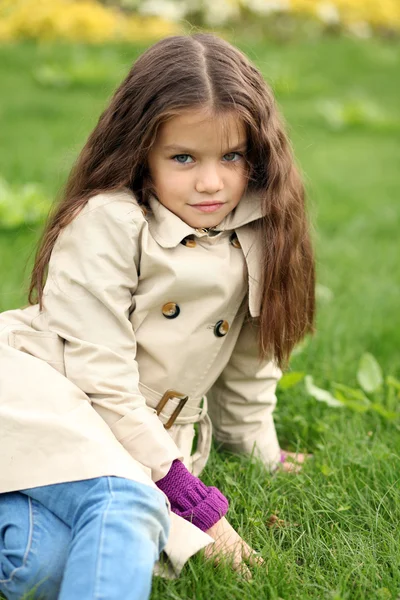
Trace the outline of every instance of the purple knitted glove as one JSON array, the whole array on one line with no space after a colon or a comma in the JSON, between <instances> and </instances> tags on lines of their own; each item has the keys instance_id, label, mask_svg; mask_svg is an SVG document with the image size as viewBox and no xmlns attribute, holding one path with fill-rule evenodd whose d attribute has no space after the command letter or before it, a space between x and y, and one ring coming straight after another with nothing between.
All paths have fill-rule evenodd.
<instances>
[{"instance_id":1,"label":"purple knitted glove","mask_svg":"<svg viewBox=\"0 0 400 600\"><path fill-rule=\"evenodd\" d=\"M199 479L191 474L181 461L176 459L165 477L155 483L163 491L170 501L172 511L183 518L190 521L202 531L206 531L227 513L229 506L228 499L215 487L208 487Z\"/></svg>"}]
</instances>

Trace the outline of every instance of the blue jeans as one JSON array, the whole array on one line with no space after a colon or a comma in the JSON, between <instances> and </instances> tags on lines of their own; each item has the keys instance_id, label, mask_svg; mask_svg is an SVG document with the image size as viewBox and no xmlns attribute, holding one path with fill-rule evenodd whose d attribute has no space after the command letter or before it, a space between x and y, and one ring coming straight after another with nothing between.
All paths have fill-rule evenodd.
<instances>
[{"instance_id":1,"label":"blue jeans","mask_svg":"<svg viewBox=\"0 0 400 600\"><path fill-rule=\"evenodd\" d=\"M50 485L0 494L0 590L8 600L18 600L26 593L34 588L34 597L49 600L147 600L150 595L153 567L165 545L168 536L170 523L165 497L158 490L131 480L112 476Z\"/></svg>"}]
</instances>

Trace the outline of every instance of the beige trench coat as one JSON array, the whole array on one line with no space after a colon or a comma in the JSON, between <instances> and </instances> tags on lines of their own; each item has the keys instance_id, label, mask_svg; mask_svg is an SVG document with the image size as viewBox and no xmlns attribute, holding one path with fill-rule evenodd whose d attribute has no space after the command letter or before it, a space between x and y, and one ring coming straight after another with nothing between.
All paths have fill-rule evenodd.
<instances>
[{"instance_id":1,"label":"beige trench coat","mask_svg":"<svg viewBox=\"0 0 400 600\"><path fill-rule=\"evenodd\" d=\"M52 253L44 293L44 309L40 313L38 305L2 312L0 318L0 493L25 488L108 475L126 477L152 486L167 473L173 460L180 458L195 475L199 475L207 460L211 442L211 431L224 448L237 452L257 452L267 467L274 468L280 457L272 414L276 402L275 389L282 372L271 362L258 362L256 319L259 313L259 276L260 252L251 223L262 215L258 197L247 193L234 211L220 223L217 235L193 229L153 198L146 215L128 189L117 192L100 194L91 198L76 218L61 232ZM171 512L172 526L162 567L158 563L154 572L176 578L188 558L213 540L190 523ZM181 395L189 397L171 428L164 428L180 401ZM156 408L166 390L176 391L158 416ZM194 424L198 423L198 443L193 454Z\"/></svg>"}]
</instances>

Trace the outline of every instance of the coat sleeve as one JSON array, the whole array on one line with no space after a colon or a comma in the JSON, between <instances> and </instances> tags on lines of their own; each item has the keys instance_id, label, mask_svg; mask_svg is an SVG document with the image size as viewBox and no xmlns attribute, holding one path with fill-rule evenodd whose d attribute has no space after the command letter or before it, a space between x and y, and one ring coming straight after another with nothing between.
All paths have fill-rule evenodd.
<instances>
[{"instance_id":1,"label":"coat sleeve","mask_svg":"<svg viewBox=\"0 0 400 600\"><path fill-rule=\"evenodd\" d=\"M109 426L118 440L137 461L151 469L153 482L166 476L174 459L183 459L182 455L152 408L148 407L138 388L139 372L136 357L136 340L129 316L135 305L134 295L138 282L140 227L145 223L140 208L129 199L120 198L110 201L110 196L100 194L91 198L79 214L59 235L51 255L43 299L49 327L65 340L64 349L65 370L67 378L85 392L94 408Z\"/></svg>"},{"instance_id":2,"label":"coat sleeve","mask_svg":"<svg viewBox=\"0 0 400 600\"><path fill-rule=\"evenodd\" d=\"M208 394L210 415L213 425L214 436L221 448L235 453L256 454L270 471L280 463L280 448L277 437L273 417L273 413L276 403L276 386L283 373L273 361L260 361L258 357L257 320L246 317L233 352L227 364L216 382Z\"/></svg>"}]
</instances>

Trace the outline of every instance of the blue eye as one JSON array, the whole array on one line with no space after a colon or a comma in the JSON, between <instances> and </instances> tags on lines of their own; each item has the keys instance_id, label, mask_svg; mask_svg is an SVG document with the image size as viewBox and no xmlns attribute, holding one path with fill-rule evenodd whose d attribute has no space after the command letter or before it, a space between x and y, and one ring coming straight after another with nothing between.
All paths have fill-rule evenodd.
<instances>
[{"instance_id":1,"label":"blue eye","mask_svg":"<svg viewBox=\"0 0 400 600\"><path fill-rule=\"evenodd\" d=\"M173 156L173 160L178 159L184 157L190 157L191 159L190 155L186 154L179 154L181 155L177 155ZM180 164L188 164L187 162L179 160L175 160Z\"/></svg>"},{"instance_id":2,"label":"blue eye","mask_svg":"<svg viewBox=\"0 0 400 600\"><path fill-rule=\"evenodd\" d=\"M191 155L187 154L181 154L177 155L174 155L171 159L180 164L191 164L191 162L193 162ZM241 153L235 152L232 152L225 154L224 157L232 157L232 160L226 160L226 162L236 162L241 159L243 155ZM186 159L189 158L192 160L189 163ZM234 158L236 155L238 158ZM179 160L183 158L184 160Z\"/></svg>"},{"instance_id":3,"label":"blue eye","mask_svg":"<svg viewBox=\"0 0 400 600\"><path fill-rule=\"evenodd\" d=\"M239 160L242 156L243 155L237 152L231 152L229 153L224 155L224 157L235 155L236 155L240 158L238 159L237 160ZM229 162L236 162L236 160L231 160L226 161Z\"/></svg>"}]
</instances>

